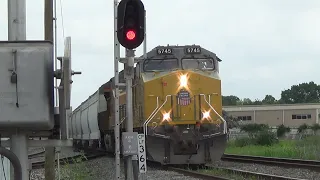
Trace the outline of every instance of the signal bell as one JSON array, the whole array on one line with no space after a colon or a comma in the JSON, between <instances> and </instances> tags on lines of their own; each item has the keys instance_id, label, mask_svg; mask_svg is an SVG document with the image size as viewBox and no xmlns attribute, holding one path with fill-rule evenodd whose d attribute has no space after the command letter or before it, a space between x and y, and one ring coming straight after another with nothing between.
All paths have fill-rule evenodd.
<instances>
[{"instance_id":1,"label":"signal bell","mask_svg":"<svg viewBox=\"0 0 320 180\"><path fill-rule=\"evenodd\" d=\"M144 39L145 19L145 12L144 5L141 0L121 0L118 6L117 23L117 36L120 44L124 47L128 49L132 49L136 48L141 45Z\"/></svg>"}]
</instances>

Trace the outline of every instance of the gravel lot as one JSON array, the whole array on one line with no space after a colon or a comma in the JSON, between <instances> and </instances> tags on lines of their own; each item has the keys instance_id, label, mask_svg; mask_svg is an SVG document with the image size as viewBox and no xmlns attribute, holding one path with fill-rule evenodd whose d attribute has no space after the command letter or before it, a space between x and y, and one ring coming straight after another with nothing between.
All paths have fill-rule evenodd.
<instances>
[{"instance_id":1,"label":"gravel lot","mask_svg":"<svg viewBox=\"0 0 320 180\"><path fill-rule=\"evenodd\" d=\"M319 180L320 178L320 174L319 172L311 171L306 169L288 168L274 166L270 166L258 164L252 164L244 163L232 162L218 161L213 164L213 165L219 167L232 168L241 170L257 172L262 173L284 176L295 178L313 180Z\"/></svg>"},{"instance_id":2,"label":"gravel lot","mask_svg":"<svg viewBox=\"0 0 320 180\"><path fill-rule=\"evenodd\" d=\"M60 170L61 172L61 180L77 180L81 179L90 180L105 180L114 179L115 175L115 170L114 159L109 157L103 157L96 159L92 160L75 164L65 166L61 166ZM174 172L161 170L153 168L148 167L146 175L143 180L201 180L194 178L190 177ZM31 170L31 180L44 180L44 169ZM63 156L71 156L75 154L71 149L66 149L62 149ZM121 180L124 180L124 168L122 164L121 169ZM58 172L56 175L56 179L58 179ZM142 179L142 177L138 178Z\"/></svg>"}]
</instances>

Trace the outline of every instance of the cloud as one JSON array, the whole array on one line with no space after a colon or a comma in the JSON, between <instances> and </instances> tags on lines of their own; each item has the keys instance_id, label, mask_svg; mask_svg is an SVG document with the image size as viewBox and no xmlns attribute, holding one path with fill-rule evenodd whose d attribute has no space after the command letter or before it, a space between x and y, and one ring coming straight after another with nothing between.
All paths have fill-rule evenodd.
<instances>
[{"instance_id":1,"label":"cloud","mask_svg":"<svg viewBox=\"0 0 320 180\"><path fill-rule=\"evenodd\" d=\"M216 53L222 60L220 68L224 95L233 94L241 97L258 98L263 98L265 94L271 94L279 98L281 90L288 88L293 84L309 81L319 82L318 77L320 37L319 33L320 1L316 0L301 1L297 0L256 0L234 1L202 0L197 1L187 0L164 0L160 1L144 1L147 12L147 51L158 45L177 44L181 45L190 44L198 44ZM72 58L74 70L80 70L84 73L73 77L72 104L75 108L98 88L102 84L113 77L113 1L97 0L93 1L81 0L62 0L63 19L60 13L60 1L57 1L58 24L58 56L63 55L63 36L72 36ZM27 24L28 39L43 39L43 0L27 1L28 7L27 11L28 15ZM7 36L6 2L0 1L0 39L5 40ZM137 49L136 55L140 56L142 52L142 46ZM122 57L125 50L121 49ZM64 22L62 27L62 18Z\"/></svg>"}]
</instances>

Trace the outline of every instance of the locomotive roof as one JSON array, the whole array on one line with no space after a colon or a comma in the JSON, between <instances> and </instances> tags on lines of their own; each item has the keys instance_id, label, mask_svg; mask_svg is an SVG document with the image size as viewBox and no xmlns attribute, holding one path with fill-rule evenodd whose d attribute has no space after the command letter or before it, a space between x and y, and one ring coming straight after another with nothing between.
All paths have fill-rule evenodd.
<instances>
[{"instance_id":1,"label":"locomotive roof","mask_svg":"<svg viewBox=\"0 0 320 180\"><path fill-rule=\"evenodd\" d=\"M147 53L147 58L151 58L154 57L159 56L158 52L156 51L159 49L172 49L174 50L173 54L182 54L186 55L186 53L185 49L188 48L199 48L201 49L201 53L200 54L204 56L216 58L220 63L222 61L215 53L204 48L199 45L195 45L195 44L193 45L183 45L185 46L174 45L160 46L160 45L154 48L148 52ZM138 58L143 59L143 55Z\"/></svg>"}]
</instances>

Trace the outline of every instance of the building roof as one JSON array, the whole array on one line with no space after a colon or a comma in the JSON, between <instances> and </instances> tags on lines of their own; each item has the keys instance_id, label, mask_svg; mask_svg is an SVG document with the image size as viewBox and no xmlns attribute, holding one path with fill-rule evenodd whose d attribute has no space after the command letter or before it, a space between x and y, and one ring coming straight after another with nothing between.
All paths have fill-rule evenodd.
<instances>
[{"instance_id":1,"label":"building roof","mask_svg":"<svg viewBox=\"0 0 320 180\"><path fill-rule=\"evenodd\" d=\"M252 111L257 110L255 111L272 110L289 110L308 109L320 109L320 103L307 103L305 104L280 104L262 105L248 105L230 106L225 106L224 105L223 110L228 111Z\"/></svg>"}]
</instances>

